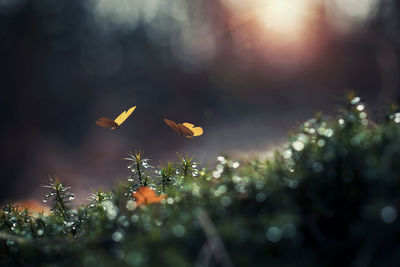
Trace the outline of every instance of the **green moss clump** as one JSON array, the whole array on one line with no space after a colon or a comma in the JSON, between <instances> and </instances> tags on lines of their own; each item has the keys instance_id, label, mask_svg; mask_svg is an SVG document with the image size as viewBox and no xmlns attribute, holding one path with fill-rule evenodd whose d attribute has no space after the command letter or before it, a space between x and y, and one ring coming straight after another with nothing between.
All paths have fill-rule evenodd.
<instances>
[{"instance_id":1,"label":"green moss clump","mask_svg":"<svg viewBox=\"0 0 400 267\"><path fill-rule=\"evenodd\" d=\"M47 199L51 199L52 209L50 215L41 214L34 216L12 203L4 205L0 214L0 265L6 266L173 266L397 266L400 261L400 165L400 114L394 106L381 123L372 123L368 118L365 104L357 97L351 96L337 118L327 118L320 114L301 125L299 130L290 135L286 146L268 159L239 162L221 155L211 169L201 167L190 158L180 155L177 163L169 163L155 170L141 152L130 155L132 174L126 183L122 183L111 192L94 191L87 204L74 209L67 203L73 196L59 180L51 179ZM142 186L149 186L159 194L167 194L161 203L137 206L132 193Z\"/></svg>"}]
</instances>

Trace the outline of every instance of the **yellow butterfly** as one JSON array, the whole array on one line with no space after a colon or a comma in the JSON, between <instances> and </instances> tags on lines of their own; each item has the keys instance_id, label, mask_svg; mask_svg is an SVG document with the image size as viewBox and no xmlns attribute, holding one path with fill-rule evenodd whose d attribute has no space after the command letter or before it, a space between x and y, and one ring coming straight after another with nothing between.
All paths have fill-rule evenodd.
<instances>
[{"instance_id":1,"label":"yellow butterfly","mask_svg":"<svg viewBox=\"0 0 400 267\"><path fill-rule=\"evenodd\" d=\"M193 136L199 136L203 134L203 129L200 127L194 127L194 125L190 123L184 122L186 123L177 123L171 120L165 119L164 118L164 122L171 128L182 136L186 137L187 138L193 138Z\"/></svg>"},{"instance_id":2,"label":"yellow butterfly","mask_svg":"<svg viewBox=\"0 0 400 267\"><path fill-rule=\"evenodd\" d=\"M96 125L97 124L100 126L111 129L111 130L120 129L120 125L131 115L134 110L135 110L136 106L134 106L127 111L123 111L115 120L112 120L108 118L102 117L96 121Z\"/></svg>"}]
</instances>

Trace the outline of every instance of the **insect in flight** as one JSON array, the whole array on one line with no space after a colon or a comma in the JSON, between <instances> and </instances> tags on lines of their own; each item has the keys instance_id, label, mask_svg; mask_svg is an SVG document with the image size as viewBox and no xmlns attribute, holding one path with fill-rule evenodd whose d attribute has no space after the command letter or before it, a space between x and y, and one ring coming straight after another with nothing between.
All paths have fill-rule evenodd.
<instances>
[{"instance_id":1,"label":"insect in flight","mask_svg":"<svg viewBox=\"0 0 400 267\"><path fill-rule=\"evenodd\" d=\"M186 123L177 123L171 120L165 119L164 118L164 122L171 128L182 136L183 136L187 138L192 138L195 136L199 136L203 134L203 129L200 127L194 127L194 125L190 123L184 122Z\"/></svg>"},{"instance_id":2,"label":"insect in flight","mask_svg":"<svg viewBox=\"0 0 400 267\"><path fill-rule=\"evenodd\" d=\"M108 118L102 117L96 121L96 125L97 124L100 126L111 129L111 130L120 129L121 124L131 115L134 110L135 110L136 106L132 107L127 111L123 111L115 120L112 120Z\"/></svg>"}]
</instances>

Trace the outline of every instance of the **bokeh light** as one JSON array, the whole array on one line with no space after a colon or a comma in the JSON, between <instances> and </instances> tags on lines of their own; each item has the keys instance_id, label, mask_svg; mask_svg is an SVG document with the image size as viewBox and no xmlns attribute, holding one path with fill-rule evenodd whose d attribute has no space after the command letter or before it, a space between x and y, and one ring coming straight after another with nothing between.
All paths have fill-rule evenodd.
<instances>
[{"instance_id":1,"label":"bokeh light","mask_svg":"<svg viewBox=\"0 0 400 267\"><path fill-rule=\"evenodd\" d=\"M331 21L336 29L342 31L346 32L351 30L357 27L363 26L374 14L377 10L378 0L332 0L328 1L324 1L328 13L328 17Z\"/></svg>"},{"instance_id":2,"label":"bokeh light","mask_svg":"<svg viewBox=\"0 0 400 267\"><path fill-rule=\"evenodd\" d=\"M256 11L257 17L266 29L267 33L265 34L275 34L275 38L286 40L294 40L300 38L305 35L305 31L309 25L309 18L311 14L312 6L309 0L295 0L285 1L275 0L263 1L259 0L254 2L254 10Z\"/></svg>"}]
</instances>

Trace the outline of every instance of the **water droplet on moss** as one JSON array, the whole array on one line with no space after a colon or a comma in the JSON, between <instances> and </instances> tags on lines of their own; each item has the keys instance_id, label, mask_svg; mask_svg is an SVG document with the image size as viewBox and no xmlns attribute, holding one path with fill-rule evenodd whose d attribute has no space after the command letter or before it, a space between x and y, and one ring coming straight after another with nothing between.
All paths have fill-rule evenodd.
<instances>
[{"instance_id":1,"label":"water droplet on moss","mask_svg":"<svg viewBox=\"0 0 400 267\"><path fill-rule=\"evenodd\" d=\"M221 177L221 173L218 171L214 171L212 175L213 177L217 179Z\"/></svg>"},{"instance_id":2,"label":"water droplet on moss","mask_svg":"<svg viewBox=\"0 0 400 267\"><path fill-rule=\"evenodd\" d=\"M121 232L117 231L113 233L112 238L115 242L120 242L123 238L123 234Z\"/></svg>"},{"instance_id":3,"label":"water droplet on moss","mask_svg":"<svg viewBox=\"0 0 400 267\"><path fill-rule=\"evenodd\" d=\"M273 226L274 227L271 227L267 230L266 235L267 239L271 242L275 243L280 241L282 236L281 230L277 227Z\"/></svg>"},{"instance_id":4,"label":"water droplet on moss","mask_svg":"<svg viewBox=\"0 0 400 267\"><path fill-rule=\"evenodd\" d=\"M261 192L259 192L258 194L257 192L256 198L257 202L263 202L266 198L265 194Z\"/></svg>"},{"instance_id":5,"label":"water droplet on moss","mask_svg":"<svg viewBox=\"0 0 400 267\"><path fill-rule=\"evenodd\" d=\"M356 107L358 111L360 111L364 110L365 106L361 104L360 105L356 105L358 106Z\"/></svg>"},{"instance_id":6,"label":"water droplet on moss","mask_svg":"<svg viewBox=\"0 0 400 267\"><path fill-rule=\"evenodd\" d=\"M236 175L235 174L232 178L232 182L234 183L238 183L242 180L241 177L240 177Z\"/></svg>"},{"instance_id":7,"label":"water droplet on moss","mask_svg":"<svg viewBox=\"0 0 400 267\"><path fill-rule=\"evenodd\" d=\"M352 99L350 103L353 105L358 104L356 103L360 102L361 98L360 100L360 97L356 97Z\"/></svg>"},{"instance_id":8,"label":"water droplet on moss","mask_svg":"<svg viewBox=\"0 0 400 267\"><path fill-rule=\"evenodd\" d=\"M392 206L385 206L381 211L381 218L383 222L388 223L392 223L397 219L398 215L398 213L396 209Z\"/></svg>"},{"instance_id":9,"label":"water droplet on moss","mask_svg":"<svg viewBox=\"0 0 400 267\"><path fill-rule=\"evenodd\" d=\"M297 151L302 151L304 148L304 143L300 141L296 141L292 143L292 147Z\"/></svg>"},{"instance_id":10,"label":"water droplet on moss","mask_svg":"<svg viewBox=\"0 0 400 267\"><path fill-rule=\"evenodd\" d=\"M238 162L233 162L232 167L233 168L235 169L239 167L240 165L240 163Z\"/></svg>"},{"instance_id":11,"label":"water droplet on moss","mask_svg":"<svg viewBox=\"0 0 400 267\"><path fill-rule=\"evenodd\" d=\"M319 147L323 147L325 144L325 140L321 139L319 140L318 140L317 144Z\"/></svg>"},{"instance_id":12,"label":"water droplet on moss","mask_svg":"<svg viewBox=\"0 0 400 267\"><path fill-rule=\"evenodd\" d=\"M221 205L225 207L229 206L231 203L232 202L230 197L228 196L223 196L220 201Z\"/></svg>"},{"instance_id":13,"label":"water droplet on moss","mask_svg":"<svg viewBox=\"0 0 400 267\"><path fill-rule=\"evenodd\" d=\"M134 223L138 222L140 218L138 215L135 214L131 216L131 221Z\"/></svg>"},{"instance_id":14,"label":"water droplet on moss","mask_svg":"<svg viewBox=\"0 0 400 267\"><path fill-rule=\"evenodd\" d=\"M322 164L318 162L314 162L312 165L312 170L313 168L314 172L318 172L317 173L322 171L323 170L323 166Z\"/></svg>"},{"instance_id":15,"label":"water droplet on moss","mask_svg":"<svg viewBox=\"0 0 400 267\"><path fill-rule=\"evenodd\" d=\"M172 230L174 235L177 237L183 237L183 236L185 233L185 228L181 225L178 225L174 226Z\"/></svg>"}]
</instances>

